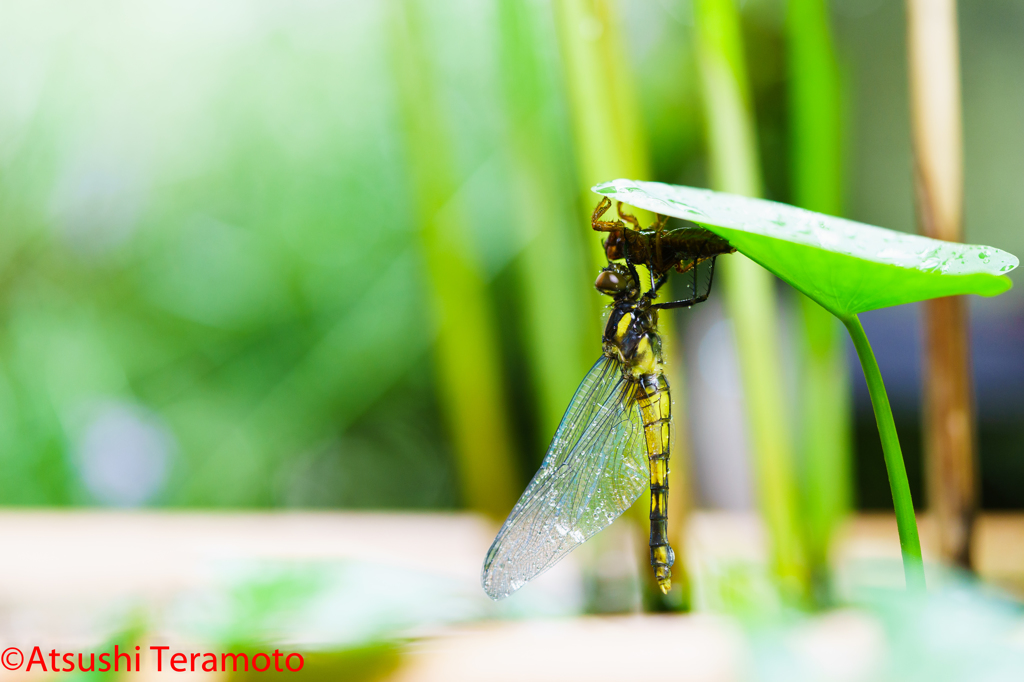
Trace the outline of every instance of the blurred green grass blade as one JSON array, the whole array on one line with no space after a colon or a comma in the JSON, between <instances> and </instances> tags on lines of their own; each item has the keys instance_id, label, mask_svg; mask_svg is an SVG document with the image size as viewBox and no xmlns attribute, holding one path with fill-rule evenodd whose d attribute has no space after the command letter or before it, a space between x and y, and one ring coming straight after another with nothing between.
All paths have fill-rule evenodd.
<instances>
[{"instance_id":1,"label":"blurred green grass blade","mask_svg":"<svg viewBox=\"0 0 1024 682\"><path fill-rule=\"evenodd\" d=\"M484 278L471 245L466 219L455 198L457 183L449 138L424 41L421 8L415 0L394 0L390 3L394 70L403 119L411 179L421 230L421 244L431 292L431 303L437 328L436 363L443 404L456 453L463 498L468 507L501 519L515 502L515 478L492 305L488 299Z\"/></svg>"},{"instance_id":2,"label":"blurred green grass blade","mask_svg":"<svg viewBox=\"0 0 1024 682\"><path fill-rule=\"evenodd\" d=\"M881 228L818 213L775 202L695 188L630 180L617 180L594 187L597 193L651 210L694 221L728 240L734 247L804 293L838 317L891 306L950 295L967 294L994 296L1009 290L1011 282L1005 275L1020 264L1015 256L994 247L946 242Z\"/></svg>"},{"instance_id":3,"label":"blurred green grass blade","mask_svg":"<svg viewBox=\"0 0 1024 682\"><path fill-rule=\"evenodd\" d=\"M801 340L799 390L799 439L803 511L801 515L805 527L807 551L816 599L823 605L829 601L829 547L838 525L850 511L853 488L851 454L851 401L849 375L845 355L845 344L838 319L807 297L795 291L798 298Z\"/></svg>"},{"instance_id":4,"label":"blurred green grass blade","mask_svg":"<svg viewBox=\"0 0 1024 682\"><path fill-rule=\"evenodd\" d=\"M829 542L839 521L849 510L852 491L851 454L851 410L848 371L845 362L845 347L839 321L807 297L797 292L801 335L798 446L800 450L802 494L809 561L817 596L826 600ZM842 169L841 80L832 42L825 0L788 0L786 25L788 56L791 151L791 174L795 204L811 210L837 216L842 212Z\"/></svg>"},{"instance_id":5,"label":"blurred green grass blade","mask_svg":"<svg viewBox=\"0 0 1024 682\"><path fill-rule=\"evenodd\" d=\"M516 227L530 240L520 255L518 278L525 323L523 333L531 370L532 385L537 388L541 446L546 446L559 423L567 405L591 363L597 333L588 299L591 290L589 272L583 269L583 244L577 222L575 189L567 174L559 171L566 165L558 154L563 148L554 137L559 132L551 127L549 114L555 94L545 73L552 65L546 50L539 8L535 3L518 0L498 0L498 10L500 67L508 122L507 146L512 165Z\"/></svg>"},{"instance_id":6,"label":"blurred green grass blade","mask_svg":"<svg viewBox=\"0 0 1024 682\"><path fill-rule=\"evenodd\" d=\"M611 177L649 177L649 162L635 89L623 48L620 25L613 0L555 0L554 4L575 136L583 211L587 233L591 233L588 220L594 204L588 190L595 183ZM600 268L607 263L599 240L588 234L593 266Z\"/></svg>"},{"instance_id":7,"label":"blurred green grass blade","mask_svg":"<svg viewBox=\"0 0 1024 682\"><path fill-rule=\"evenodd\" d=\"M350 309L320 335L235 426L230 435L203 460L188 488L188 502L221 498L223 504L245 503L244 499L235 500L216 490L233 469L235 476L271 476L282 453L300 452L321 438L325 422L342 432L399 381L423 357L427 340L423 335L408 335L407 320L417 319L416 300L410 295L418 283L414 281L415 260L407 253L397 257L393 265L375 277L362 300L355 301ZM387 363L368 362L366 357L377 354L391 359ZM252 481L250 491L266 488L257 481ZM189 420L188 416L174 411L175 420ZM239 460L257 460L240 467ZM353 340L353 330L358 330L361 338Z\"/></svg>"},{"instance_id":8,"label":"blurred green grass blade","mask_svg":"<svg viewBox=\"0 0 1024 682\"><path fill-rule=\"evenodd\" d=\"M832 42L827 5L824 0L791 0L787 5L787 56L788 60L790 133L792 138L791 172L795 203L803 208L836 216L842 211L842 179L841 80Z\"/></svg>"},{"instance_id":9,"label":"blurred green grass blade","mask_svg":"<svg viewBox=\"0 0 1024 682\"><path fill-rule=\"evenodd\" d=\"M778 317L776 297L770 274L742 256L722 259L722 277L727 306L735 328L760 503L773 545L774 567L784 591L800 599L807 591L807 565L797 513L797 495L792 446L782 378L781 357L778 347ZM734 0L698 0L695 4L697 27L697 51L705 104L712 185L721 190L752 196L762 194L762 184L751 101L744 59L739 11Z\"/></svg>"}]
</instances>

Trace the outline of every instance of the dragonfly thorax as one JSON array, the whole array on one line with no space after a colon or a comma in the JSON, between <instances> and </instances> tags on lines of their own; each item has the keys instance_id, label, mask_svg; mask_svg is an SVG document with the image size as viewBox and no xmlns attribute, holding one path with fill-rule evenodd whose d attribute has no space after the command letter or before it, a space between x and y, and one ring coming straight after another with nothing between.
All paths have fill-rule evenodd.
<instances>
[{"instance_id":1,"label":"dragonfly thorax","mask_svg":"<svg viewBox=\"0 0 1024 682\"><path fill-rule=\"evenodd\" d=\"M659 375L662 370L662 357L661 340L657 330L657 311L651 308L649 300L645 297L637 301L617 299L607 323L603 337L603 349L605 355L616 359L621 363L624 376L631 380L639 380L642 376Z\"/></svg>"}]
</instances>

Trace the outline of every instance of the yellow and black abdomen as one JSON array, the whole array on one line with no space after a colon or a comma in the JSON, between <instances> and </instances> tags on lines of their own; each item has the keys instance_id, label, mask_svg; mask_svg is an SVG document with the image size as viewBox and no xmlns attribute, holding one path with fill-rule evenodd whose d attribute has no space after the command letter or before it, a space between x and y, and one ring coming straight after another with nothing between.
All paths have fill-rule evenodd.
<instances>
[{"instance_id":1,"label":"yellow and black abdomen","mask_svg":"<svg viewBox=\"0 0 1024 682\"><path fill-rule=\"evenodd\" d=\"M674 554L667 538L668 473L671 439L671 401L669 385L662 369L661 341L657 333L657 312L649 309L621 308L617 306L607 324L604 337L605 353L621 361L623 375L626 380L640 385L637 401L644 430L650 471L650 548L651 562L660 589L667 594L671 587L671 567L674 561Z\"/></svg>"},{"instance_id":2,"label":"yellow and black abdomen","mask_svg":"<svg viewBox=\"0 0 1024 682\"><path fill-rule=\"evenodd\" d=\"M642 393L638 400L646 441L650 470L650 554L658 585L662 592L667 593L671 587L671 567L674 562L674 553L669 543L667 533L668 489L668 470L671 440L671 401L669 385L664 375L659 373L641 377Z\"/></svg>"}]
</instances>

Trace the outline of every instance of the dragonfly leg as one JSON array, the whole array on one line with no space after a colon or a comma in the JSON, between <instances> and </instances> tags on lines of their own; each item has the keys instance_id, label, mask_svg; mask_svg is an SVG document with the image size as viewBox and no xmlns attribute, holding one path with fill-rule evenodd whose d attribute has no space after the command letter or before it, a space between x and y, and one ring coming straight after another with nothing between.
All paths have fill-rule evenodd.
<instances>
[{"instance_id":1,"label":"dragonfly leg","mask_svg":"<svg viewBox=\"0 0 1024 682\"><path fill-rule=\"evenodd\" d=\"M698 264L696 258L692 268L693 290L694 297L698 296L699 287L698 270ZM709 290L706 295L710 295L710 290Z\"/></svg>"},{"instance_id":2,"label":"dragonfly leg","mask_svg":"<svg viewBox=\"0 0 1024 682\"><path fill-rule=\"evenodd\" d=\"M620 218L633 226L636 231L640 231L642 229L636 216L627 212L623 208L623 203L619 200L617 203L617 212Z\"/></svg>"},{"instance_id":3,"label":"dragonfly leg","mask_svg":"<svg viewBox=\"0 0 1024 682\"><path fill-rule=\"evenodd\" d=\"M636 231L640 231L642 229L636 216L624 210L622 201L618 201L616 205L616 209L619 216L622 220L631 224ZM651 288L653 290L655 282L653 270L648 264L647 268L649 272ZM627 263L630 263L630 267L633 267L627 255ZM625 235L623 241L626 242Z\"/></svg>"},{"instance_id":4,"label":"dragonfly leg","mask_svg":"<svg viewBox=\"0 0 1024 682\"><path fill-rule=\"evenodd\" d=\"M706 290L703 294L686 299L662 303L653 305L652 308L661 309L670 309L688 307L698 304L707 300L710 294L713 278L715 263L717 256L711 258L711 268L707 292ZM692 269L694 274L694 292L696 295L697 287L697 269L695 265Z\"/></svg>"},{"instance_id":5,"label":"dragonfly leg","mask_svg":"<svg viewBox=\"0 0 1024 682\"><path fill-rule=\"evenodd\" d=\"M657 293L661 288L668 280L668 273L665 273L660 276L656 282L652 280L652 284L651 288L647 293L648 298L652 300L657 297Z\"/></svg>"},{"instance_id":6,"label":"dragonfly leg","mask_svg":"<svg viewBox=\"0 0 1024 682\"><path fill-rule=\"evenodd\" d=\"M625 226L621 220L609 221L601 219L604 214L611 206L611 201L608 197L603 197L595 208L593 213L591 222L593 230L603 232L616 232L625 229Z\"/></svg>"},{"instance_id":7,"label":"dragonfly leg","mask_svg":"<svg viewBox=\"0 0 1024 682\"><path fill-rule=\"evenodd\" d=\"M638 288L640 287L639 275L631 258L630 257L628 249L628 240L624 239L622 241L622 249L623 257L631 275Z\"/></svg>"},{"instance_id":8,"label":"dragonfly leg","mask_svg":"<svg viewBox=\"0 0 1024 682\"><path fill-rule=\"evenodd\" d=\"M671 436L671 401L669 385L663 374L645 376L641 379L642 395L638 401L644 429L650 469L650 558L660 590L666 594L671 588L671 567L674 562L674 553L668 541L667 529L669 484L668 479Z\"/></svg>"}]
</instances>

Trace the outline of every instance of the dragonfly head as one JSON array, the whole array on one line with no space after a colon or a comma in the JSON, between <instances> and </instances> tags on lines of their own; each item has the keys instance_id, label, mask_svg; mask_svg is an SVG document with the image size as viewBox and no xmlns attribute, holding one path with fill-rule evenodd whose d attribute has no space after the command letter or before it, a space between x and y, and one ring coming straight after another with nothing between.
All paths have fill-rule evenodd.
<instances>
[{"instance_id":1,"label":"dragonfly head","mask_svg":"<svg viewBox=\"0 0 1024 682\"><path fill-rule=\"evenodd\" d=\"M640 291L638 283L626 266L616 263L611 263L599 273L594 286L601 293L619 299L634 300L639 297Z\"/></svg>"}]
</instances>

